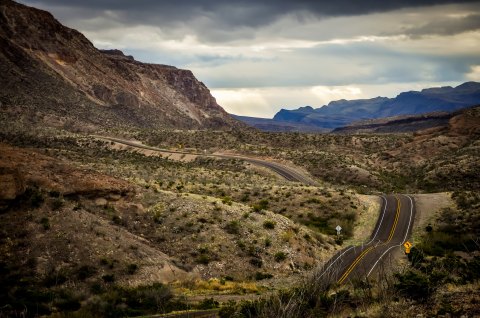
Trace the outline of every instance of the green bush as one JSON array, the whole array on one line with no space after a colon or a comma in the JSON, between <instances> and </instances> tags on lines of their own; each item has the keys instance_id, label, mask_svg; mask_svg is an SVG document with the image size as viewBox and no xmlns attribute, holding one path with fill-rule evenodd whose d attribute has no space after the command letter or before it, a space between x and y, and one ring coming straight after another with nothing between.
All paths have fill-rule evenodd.
<instances>
[{"instance_id":1,"label":"green bush","mask_svg":"<svg viewBox=\"0 0 480 318\"><path fill-rule=\"evenodd\" d=\"M42 217L40 221L41 226L42 225L44 230L46 230L50 229L51 225L50 227L50 222L48 217Z\"/></svg>"},{"instance_id":2,"label":"green bush","mask_svg":"<svg viewBox=\"0 0 480 318\"><path fill-rule=\"evenodd\" d=\"M82 281L86 280L88 278L93 276L97 271L97 270L95 267L87 265L84 265L80 267L77 272L77 278Z\"/></svg>"},{"instance_id":3,"label":"green bush","mask_svg":"<svg viewBox=\"0 0 480 318\"><path fill-rule=\"evenodd\" d=\"M426 275L416 271L410 270L406 272L401 274L399 273L395 274L397 281L394 286L399 293L405 297L410 298L414 300L424 300L430 297L435 288L435 287Z\"/></svg>"},{"instance_id":4,"label":"green bush","mask_svg":"<svg viewBox=\"0 0 480 318\"><path fill-rule=\"evenodd\" d=\"M273 275L269 273L256 272L255 275L255 280L260 281L260 280L269 279L273 277Z\"/></svg>"},{"instance_id":5,"label":"green bush","mask_svg":"<svg viewBox=\"0 0 480 318\"><path fill-rule=\"evenodd\" d=\"M219 302L215 300L212 298L205 298L207 299L203 299L199 304L195 306L197 309L204 310L212 309L220 307L219 306Z\"/></svg>"},{"instance_id":6,"label":"green bush","mask_svg":"<svg viewBox=\"0 0 480 318\"><path fill-rule=\"evenodd\" d=\"M113 283L115 281L115 277L114 274L105 274L107 275L103 275L102 278L105 283Z\"/></svg>"},{"instance_id":7,"label":"green bush","mask_svg":"<svg viewBox=\"0 0 480 318\"><path fill-rule=\"evenodd\" d=\"M274 229L276 225L276 222L271 220L267 220L263 222L263 227L266 229Z\"/></svg>"},{"instance_id":8,"label":"green bush","mask_svg":"<svg viewBox=\"0 0 480 318\"><path fill-rule=\"evenodd\" d=\"M44 286L49 287L61 285L67 281L67 276L65 272L63 270L59 269L51 269L44 278L43 281Z\"/></svg>"},{"instance_id":9,"label":"green bush","mask_svg":"<svg viewBox=\"0 0 480 318\"><path fill-rule=\"evenodd\" d=\"M270 247L272 243L271 239L268 237L266 239L265 237L264 245L265 243L265 247Z\"/></svg>"},{"instance_id":10,"label":"green bush","mask_svg":"<svg viewBox=\"0 0 480 318\"><path fill-rule=\"evenodd\" d=\"M233 221L228 222L226 226L225 227L225 231L230 234L239 234L240 232L240 222L236 220L231 220Z\"/></svg>"},{"instance_id":11,"label":"green bush","mask_svg":"<svg viewBox=\"0 0 480 318\"><path fill-rule=\"evenodd\" d=\"M254 258L251 258L249 262L254 266L260 268L263 266L263 260L261 258L257 257L252 257Z\"/></svg>"},{"instance_id":12,"label":"green bush","mask_svg":"<svg viewBox=\"0 0 480 318\"><path fill-rule=\"evenodd\" d=\"M256 212L260 212L267 209L269 204L268 200L264 199L262 200L261 200L257 203L253 205L253 211Z\"/></svg>"},{"instance_id":13,"label":"green bush","mask_svg":"<svg viewBox=\"0 0 480 318\"><path fill-rule=\"evenodd\" d=\"M285 260L287 258L287 254L285 252L281 251L280 251L276 253L275 252L274 258L276 262L280 262Z\"/></svg>"},{"instance_id":14,"label":"green bush","mask_svg":"<svg viewBox=\"0 0 480 318\"><path fill-rule=\"evenodd\" d=\"M232 198L228 196L224 196L222 199L222 202L223 204L232 205Z\"/></svg>"},{"instance_id":15,"label":"green bush","mask_svg":"<svg viewBox=\"0 0 480 318\"><path fill-rule=\"evenodd\" d=\"M45 196L44 194L39 188L35 187L27 188L24 194L21 199L34 208L38 208L39 207L43 204L45 200Z\"/></svg>"},{"instance_id":16,"label":"green bush","mask_svg":"<svg viewBox=\"0 0 480 318\"><path fill-rule=\"evenodd\" d=\"M235 314L237 309L237 306L234 300L229 300L226 304L224 303L221 308L218 314L220 318L229 318L234 317Z\"/></svg>"},{"instance_id":17,"label":"green bush","mask_svg":"<svg viewBox=\"0 0 480 318\"><path fill-rule=\"evenodd\" d=\"M138 265L134 263L127 265L127 272L129 275L133 275L138 269Z\"/></svg>"},{"instance_id":18,"label":"green bush","mask_svg":"<svg viewBox=\"0 0 480 318\"><path fill-rule=\"evenodd\" d=\"M205 265L209 265L208 264L211 260L209 256L210 255L204 254L202 254L198 256L196 260L197 263Z\"/></svg>"},{"instance_id":19,"label":"green bush","mask_svg":"<svg viewBox=\"0 0 480 318\"><path fill-rule=\"evenodd\" d=\"M62 197L57 197L55 198L54 198L51 205L53 210L55 211L60 209L64 206L65 202Z\"/></svg>"}]
</instances>

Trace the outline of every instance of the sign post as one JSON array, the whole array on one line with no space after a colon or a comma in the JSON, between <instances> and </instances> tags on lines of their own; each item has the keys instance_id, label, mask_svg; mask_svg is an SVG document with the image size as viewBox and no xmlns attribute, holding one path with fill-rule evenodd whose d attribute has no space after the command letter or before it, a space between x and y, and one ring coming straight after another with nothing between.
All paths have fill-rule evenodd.
<instances>
[{"instance_id":1,"label":"sign post","mask_svg":"<svg viewBox=\"0 0 480 318\"><path fill-rule=\"evenodd\" d=\"M335 228L337 232L337 236L341 236L340 235L342 228L340 225L336 225L338 226Z\"/></svg>"}]
</instances>

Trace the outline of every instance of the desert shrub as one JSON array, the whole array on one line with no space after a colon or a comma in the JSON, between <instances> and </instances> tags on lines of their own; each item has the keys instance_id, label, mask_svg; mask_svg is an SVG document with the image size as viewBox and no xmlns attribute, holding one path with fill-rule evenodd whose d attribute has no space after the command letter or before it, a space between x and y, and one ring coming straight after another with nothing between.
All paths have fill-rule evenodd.
<instances>
[{"instance_id":1,"label":"desert shrub","mask_svg":"<svg viewBox=\"0 0 480 318\"><path fill-rule=\"evenodd\" d=\"M475 256L470 260L466 263L465 270L462 274L463 277L466 282L472 281L476 281L480 280L480 256Z\"/></svg>"},{"instance_id":2,"label":"desert shrub","mask_svg":"<svg viewBox=\"0 0 480 318\"><path fill-rule=\"evenodd\" d=\"M63 312L75 311L81 308L80 297L74 295L72 292L64 290L60 290L55 296L53 299L53 303L56 308Z\"/></svg>"},{"instance_id":3,"label":"desert shrub","mask_svg":"<svg viewBox=\"0 0 480 318\"><path fill-rule=\"evenodd\" d=\"M162 223L163 218L162 216L165 210L165 208L163 204L162 203L158 203L150 209L150 212L155 223Z\"/></svg>"},{"instance_id":4,"label":"desert shrub","mask_svg":"<svg viewBox=\"0 0 480 318\"><path fill-rule=\"evenodd\" d=\"M239 234L240 232L240 222L237 220L233 220L229 222L228 222L226 226L225 227L225 231L230 234Z\"/></svg>"},{"instance_id":5,"label":"desert shrub","mask_svg":"<svg viewBox=\"0 0 480 318\"><path fill-rule=\"evenodd\" d=\"M270 247L272 243L271 239L268 237L266 239L265 237L264 245L265 243L265 247Z\"/></svg>"},{"instance_id":6,"label":"desert shrub","mask_svg":"<svg viewBox=\"0 0 480 318\"><path fill-rule=\"evenodd\" d=\"M42 217L40 220L40 224L42 225L44 230L46 230L50 229L51 225L50 227L50 222L48 217Z\"/></svg>"},{"instance_id":7,"label":"desert shrub","mask_svg":"<svg viewBox=\"0 0 480 318\"><path fill-rule=\"evenodd\" d=\"M120 216L116 215L113 215L112 218L112 222L117 225L125 226L126 224L125 220L123 220Z\"/></svg>"},{"instance_id":8,"label":"desert shrub","mask_svg":"<svg viewBox=\"0 0 480 318\"><path fill-rule=\"evenodd\" d=\"M134 263L132 263L127 265L127 272L129 275L133 275L138 269L138 265Z\"/></svg>"},{"instance_id":9,"label":"desert shrub","mask_svg":"<svg viewBox=\"0 0 480 318\"><path fill-rule=\"evenodd\" d=\"M245 250L246 246L245 242L241 240L239 240L237 241L237 245L241 250Z\"/></svg>"},{"instance_id":10,"label":"desert shrub","mask_svg":"<svg viewBox=\"0 0 480 318\"><path fill-rule=\"evenodd\" d=\"M226 275L227 276L223 277L223 280L226 281L234 281L234 278L232 276Z\"/></svg>"},{"instance_id":11,"label":"desert shrub","mask_svg":"<svg viewBox=\"0 0 480 318\"><path fill-rule=\"evenodd\" d=\"M113 283L115 281L115 277L114 274L106 274L102 276L102 280L106 283Z\"/></svg>"},{"instance_id":12,"label":"desert shrub","mask_svg":"<svg viewBox=\"0 0 480 318\"><path fill-rule=\"evenodd\" d=\"M90 286L90 292L94 294L95 295L102 294L100 293L104 292L104 289L101 283L100 282L96 282L91 285Z\"/></svg>"},{"instance_id":13,"label":"desert shrub","mask_svg":"<svg viewBox=\"0 0 480 318\"><path fill-rule=\"evenodd\" d=\"M222 199L222 202L223 204L232 205L232 198L228 196L224 196Z\"/></svg>"},{"instance_id":14,"label":"desert shrub","mask_svg":"<svg viewBox=\"0 0 480 318\"><path fill-rule=\"evenodd\" d=\"M204 310L212 309L220 307L219 306L219 302L215 300L212 298L204 298L200 303L195 306L197 309Z\"/></svg>"},{"instance_id":15,"label":"desert shrub","mask_svg":"<svg viewBox=\"0 0 480 318\"><path fill-rule=\"evenodd\" d=\"M274 258L276 262L280 262L285 260L287 258L287 254L285 252L281 251L280 251L276 253L275 252Z\"/></svg>"},{"instance_id":16,"label":"desert shrub","mask_svg":"<svg viewBox=\"0 0 480 318\"><path fill-rule=\"evenodd\" d=\"M252 206L254 212L260 212L267 209L269 204L269 201L265 199L262 199L257 203Z\"/></svg>"},{"instance_id":17,"label":"desert shrub","mask_svg":"<svg viewBox=\"0 0 480 318\"><path fill-rule=\"evenodd\" d=\"M255 275L255 280L259 281L261 280L268 279L273 277L273 275L269 273L256 272Z\"/></svg>"},{"instance_id":18,"label":"desert shrub","mask_svg":"<svg viewBox=\"0 0 480 318\"><path fill-rule=\"evenodd\" d=\"M319 204L322 202L319 199L315 198L311 198L307 200L306 203L311 204Z\"/></svg>"},{"instance_id":19,"label":"desert shrub","mask_svg":"<svg viewBox=\"0 0 480 318\"><path fill-rule=\"evenodd\" d=\"M196 261L197 263L205 265L209 265L208 264L211 260L210 256L206 254L199 254L201 255L197 256Z\"/></svg>"},{"instance_id":20,"label":"desert shrub","mask_svg":"<svg viewBox=\"0 0 480 318\"><path fill-rule=\"evenodd\" d=\"M201 217L196 220L200 223L204 223L202 224L208 223L208 220L206 218L202 217Z\"/></svg>"},{"instance_id":21,"label":"desert shrub","mask_svg":"<svg viewBox=\"0 0 480 318\"><path fill-rule=\"evenodd\" d=\"M50 197L55 198L59 198L60 196L60 192L55 190L50 190L49 193Z\"/></svg>"},{"instance_id":22,"label":"desert shrub","mask_svg":"<svg viewBox=\"0 0 480 318\"><path fill-rule=\"evenodd\" d=\"M251 264L256 267L261 268L263 265L263 260L259 257L254 257L249 260L250 264Z\"/></svg>"},{"instance_id":23,"label":"desert shrub","mask_svg":"<svg viewBox=\"0 0 480 318\"><path fill-rule=\"evenodd\" d=\"M249 201L250 200L249 196L250 194L251 193L248 192L244 193L240 199L240 201L244 203Z\"/></svg>"},{"instance_id":24,"label":"desert shrub","mask_svg":"<svg viewBox=\"0 0 480 318\"><path fill-rule=\"evenodd\" d=\"M237 308L236 306L236 302L232 300L229 300L227 303L223 303L221 308L218 314L220 318L227 318L234 317Z\"/></svg>"},{"instance_id":25,"label":"desert shrub","mask_svg":"<svg viewBox=\"0 0 480 318\"><path fill-rule=\"evenodd\" d=\"M408 259L413 267L416 267L420 265L424 260L424 254L421 250L416 247L412 247L409 254L408 255Z\"/></svg>"},{"instance_id":26,"label":"desert shrub","mask_svg":"<svg viewBox=\"0 0 480 318\"><path fill-rule=\"evenodd\" d=\"M55 197L52 202L51 204L52 210L54 210L55 211L60 209L64 206L65 202L63 198L61 197Z\"/></svg>"},{"instance_id":27,"label":"desert shrub","mask_svg":"<svg viewBox=\"0 0 480 318\"><path fill-rule=\"evenodd\" d=\"M93 276L97 271L97 270L95 267L87 265L84 265L80 267L77 272L77 278L82 281L86 280L88 278Z\"/></svg>"},{"instance_id":28,"label":"desert shrub","mask_svg":"<svg viewBox=\"0 0 480 318\"><path fill-rule=\"evenodd\" d=\"M45 287L49 287L61 285L67 281L67 276L64 270L61 269L51 268L45 276L43 280L43 284Z\"/></svg>"},{"instance_id":29,"label":"desert shrub","mask_svg":"<svg viewBox=\"0 0 480 318\"><path fill-rule=\"evenodd\" d=\"M263 227L266 229L274 229L276 225L276 222L271 220L265 220L263 223Z\"/></svg>"},{"instance_id":30,"label":"desert shrub","mask_svg":"<svg viewBox=\"0 0 480 318\"><path fill-rule=\"evenodd\" d=\"M435 287L426 275L421 273L417 271L410 270L403 273L399 273L395 274L397 281L394 285L395 289L403 296L415 300L423 300L430 297L435 288Z\"/></svg>"},{"instance_id":31,"label":"desert shrub","mask_svg":"<svg viewBox=\"0 0 480 318\"><path fill-rule=\"evenodd\" d=\"M84 307L80 309L80 316L88 317L92 316L109 317L118 317L147 315L169 312L173 310L182 310L187 308L187 305L179 301L173 300L173 294L170 288L160 283L156 283L146 286L141 286L134 288L126 288L117 286L113 286L88 301Z\"/></svg>"},{"instance_id":32,"label":"desert shrub","mask_svg":"<svg viewBox=\"0 0 480 318\"><path fill-rule=\"evenodd\" d=\"M45 199L45 195L39 188L35 187L28 187L23 195L20 199L21 201L26 203L34 208L38 208L39 207L44 203Z\"/></svg>"}]
</instances>

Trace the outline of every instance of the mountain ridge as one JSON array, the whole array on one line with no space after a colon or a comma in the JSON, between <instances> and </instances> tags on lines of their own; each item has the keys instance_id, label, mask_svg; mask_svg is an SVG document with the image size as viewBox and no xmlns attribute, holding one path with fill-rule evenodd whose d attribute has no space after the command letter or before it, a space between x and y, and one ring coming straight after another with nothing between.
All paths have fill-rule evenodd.
<instances>
[{"instance_id":1,"label":"mountain ridge","mask_svg":"<svg viewBox=\"0 0 480 318\"><path fill-rule=\"evenodd\" d=\"M357 121L409 115L417 115L441 111L450 112L472 106L480 103L480 83L471 81L452 87L448 86L442 87L427 88L420 91L414 91L402 92L393 98L381 97L376 97L369 99L348 100L344 99L333 101L319 108L307 106L292 110L282 109L276 113L270 123L271 127L280 122L287 123L291 132L296 124L303 127L296 130L301 131L308 127L312 127L311 131L317 131L323 129L329 130L347 126ZM265 126L256 126L253 118L238 118L262 130Z\"/></svg>"},{"instance_id":2,"label":"mountain ridge","mask_svg":"<svg viewBox=\"0 0 480 318\"><path fill-rule=\"evenodd\" d=\"M0 79L0 83L4 88L0 94L0 100L7 111L2 115L11 118L12 113L20 116L27 122L37 122L40 118L47 125L59 125L64 129L67 122L74 122L77 127L109 128L117 126L125 126L159 128L179 128L190 129L243 127L243 125L229 116L210 93L209 89L189 71L166 65L142 63L118 50L99 50L80 32L62 25L48 12L27 6L8 0L0 0L0 69L5 76Z\"/></svg>"}]
</instances>

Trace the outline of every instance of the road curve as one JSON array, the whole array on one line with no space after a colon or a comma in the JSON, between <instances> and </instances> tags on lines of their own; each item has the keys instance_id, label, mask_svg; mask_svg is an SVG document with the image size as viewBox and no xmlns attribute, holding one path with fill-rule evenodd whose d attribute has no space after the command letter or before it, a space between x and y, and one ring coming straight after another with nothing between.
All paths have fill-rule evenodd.
<instances>
[{"instance_id":1,"label":"road curve","mask_svg":"<svg viewBox=\"0 0 480 318\"><path fill-rule=\"evenodd\" d=\"M309 185L315 185L315 182L311 179L290 168L278 163L255 158L236 155L218 154L207 154L176 151L158 148L145 145L138 142L135 142L118 138L94 135L91 137L120 143L132 147L168 153L181 154L187 154L205 157L228 159L238 159L260 166L265 167L273 171L289 181L303 183Z\"/></svg>"},{"instance_id":2,"label":"road curve","mask_svg":"<svg viewBox=\"0 0 480 318\"><path fill-rule=\"evenodd\" d=\"M413 198L407 195L399 194L381 196L382 202L381 212L371 236L369 240L362 244L357 246L349 246L340 251L325 264L315 279L325 284L342 284L349 281L366 279L375 274L379 275L383 274L383 266L389 254L400 249L411 233L415 212L414 202Z\"/></svg>"}]
</instances>

